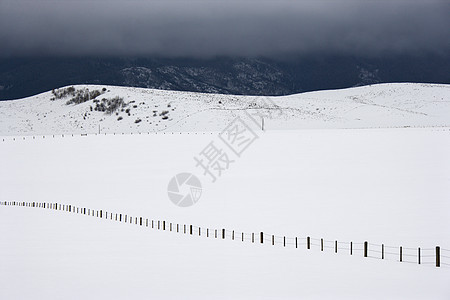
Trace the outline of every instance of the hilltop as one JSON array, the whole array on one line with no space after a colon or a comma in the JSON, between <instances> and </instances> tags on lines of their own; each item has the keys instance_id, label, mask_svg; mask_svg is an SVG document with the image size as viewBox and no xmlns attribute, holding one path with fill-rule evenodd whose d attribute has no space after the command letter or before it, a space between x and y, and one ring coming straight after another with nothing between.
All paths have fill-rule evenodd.
<instances>
[{"instance_id":1,"label":"hilltop","mask_svg":"<svg viewBox=\"0 0 450 300\"><path fill-rule=\"evenodd\" d=\"M430 127L450 125L450 85L410 83L391 83L337 90L311 92L286 96L267 97L257 96L245 96L172 91L127 87L95 85L76 85L50 91L27 98L0 102L0 135L62 134L75 133L117 133L166 131L171 132L220 131L237 116L246 117L246 112L264 116L265 129L344 128Z\"/></svg>"}]
</instances>

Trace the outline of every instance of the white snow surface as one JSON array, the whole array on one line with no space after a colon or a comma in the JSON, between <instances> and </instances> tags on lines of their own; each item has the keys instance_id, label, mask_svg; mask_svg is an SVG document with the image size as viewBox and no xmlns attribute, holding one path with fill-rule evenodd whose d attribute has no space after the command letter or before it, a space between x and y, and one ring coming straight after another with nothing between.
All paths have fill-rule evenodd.
<instances>
[{"instance_id":1,"label":"white snow surface","mask_svg":"<svg viewBox=\"0 0 450 300\"><path fill-rule=\"evenodd\" d=\"M39 208L0 206L0 299L358 299L450 299L450 218L450 142L448 85L388 84L337 91L328 91L272 98L283 110L283 115L265 120L267 131L254 131L259 136L240 157L230 155L234 161L213 184L193 160L211 142L221 145L217 135L238 115L244 117L244 108L260 98L171 92L128 88L108 87L112 96L130 94L138 103L143 102L126 123L98 112L86 120L78 118L89 109L89 103L67 107L64 100L49 101L49 92L28 99L0 102L0 201L55 202L156 220L202 227L202 236L165 231L72 213ZM167 186L170 179L180 172L191 172L201 180L203 189L199 202L190 208L178 208L168 199ZM169 121L133 123L135 117L145 118L148 111L165 109L172 102ZM250 233L276 235L276 245L252 243ZM443 248L442 267L434 267L434 246ZM226 240L213 238L212 230L226 228ZM364 259L361 249L363 241L370 242L369 257ZM389 247L384 261L378 252L382 243ZM422 248L422 265L416 263L417 246ZM308 236L312 237L312 248L307 250L303 240ZM404 247L404 262L398 262L399 246ZM326 239L326 251L320 252L319 238ZM346 248L351 240L356 245L352 256ZM337 254L330 248L336 239L340 244ZM301 243L296 250L292 237L299 237ZM106 134L95 134L99 123ZM219 99L228 109L217 109ZM282 247L283 236L288 237L288 245ZM239 238L240 232L246 232L244 243ZM205 228L211 229L210 238L205 237ZM236 240L231 240L231 230L236 231Z\"/></svg>"},{"instance_id":2,"label":"white snow surface","mask_svg":"<svg viewBox=\"0 0 450 300\"><path fill-rule=\"evenodd\" d=\"M0 135L15 135L86 133L109 133L153 132L157 131L176 132L208 131L221 130L237 116L243 116L245 111L256 112L263 114L271 113L272 118L265 118L266 129L334 128L425 127L450 125L450 85L410 83L389 83L338 90L312 92L279 97L264 97L209 94L111 86L79 85L74 87L78 89L100 90L105 87L107 91L95 99L122 97L130 109L130 115L120 111L111 115L89 109L94 106L94 99L80 104L66 105L68 98L51 101L52 93L48 92L24 99L8 101L0 101ZM164 121L160 115L164 111L168 111L168 119Z\"/></svg>"}]
</instances>

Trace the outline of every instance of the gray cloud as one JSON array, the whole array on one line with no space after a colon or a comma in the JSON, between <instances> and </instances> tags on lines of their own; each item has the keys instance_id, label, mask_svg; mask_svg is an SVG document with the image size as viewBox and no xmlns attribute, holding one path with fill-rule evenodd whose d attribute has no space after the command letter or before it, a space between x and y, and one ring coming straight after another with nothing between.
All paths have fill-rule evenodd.
<instances>
[{"instance_id":1,"label":"gray cloud","mask_svg":"<svg viewBox=\"0 0 450 300\"><path fill-rule=\"evenodd\" d=\"M441 1L371 1L367 0L353 1L219 1L191 1L187 0L173 1L25 1L0 1L0 56L35 55L139 55L192 56L239 55L246 56L295 54L324 52L328 53L370 55L389 53L450 53L450 3Z\"/></svg>"}]
</instances>

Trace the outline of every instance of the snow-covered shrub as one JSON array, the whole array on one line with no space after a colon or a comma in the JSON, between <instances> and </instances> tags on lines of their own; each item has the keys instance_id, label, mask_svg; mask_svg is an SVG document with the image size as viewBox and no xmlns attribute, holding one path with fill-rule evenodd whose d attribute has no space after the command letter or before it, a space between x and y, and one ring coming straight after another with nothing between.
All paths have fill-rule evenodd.
<instances>
[{"instance_id":1,"label":"snow-covered shrub","mask_svg":"<svg viewBox=\"0 0 450 300\"><path fill-rule=\"evenodd\" d=\"M54 89L52 90L52 94L55 96L50 99L53 100L60 99L64 98L68 96L74 96L75 94L76 89L72 86L70 87L58 89Z\"/></svg>"},{"instance_id":2,"label":"snow-covered shrub","mask_svg":"<svg viewBox=\"0 0 450 300\"><path fill-rule=\"evenodd\" d=\"M116 96L115 98L109 99L103 98L101 101L96 99L94 102L95 104L94 110L104 112L108 114L112 114L116 111L126 106L127 105L123 100L123 98Z\"/></svg>"},{"instance_id":3,"label":"snow-covered shrub","mask_svg":"<svg viewBox=\"0 0 450 300\"><path fill-rule=\"evenodd\" d=\"M102 92L98 90L89 91L89 89L83 89L81 90L77 90L74 94L72 98L66 102L67 105L74 104L78 104L83 103L90 100L94 99L100 95L102 94Z\"/></svg>"},{"instance_id":4,"label":"snow-covered shrub","mask_svg":"<svg viewBox=\"0 0 450 300\"><path fill-rule=\"evenodd\" d=\"M127 105L126 104L123 99L123 98L117 96L111 99L106 99L106 104L105 102L106 108L106 112L107 114L111 114L123 107ZM102 103L103 101L105 99L102 99Z\"/></svg>"}]
</instances>

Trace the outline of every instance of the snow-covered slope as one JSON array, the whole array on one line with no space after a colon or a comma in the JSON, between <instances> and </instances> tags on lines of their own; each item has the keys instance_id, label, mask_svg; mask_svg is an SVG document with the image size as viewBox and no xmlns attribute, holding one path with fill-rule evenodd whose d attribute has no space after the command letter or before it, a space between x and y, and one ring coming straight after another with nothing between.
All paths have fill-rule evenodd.
<instances>
[{"instance_id":1,"label":"snow-covered slope","mask_svg":"<svg viewBox=\"0 0 450 300\"><path fill-rule=\"evenodd\" d=\"M80 133L114 133L167 131L172 132L211 131L221 130L233 119L237 116L245 117L245 110L265 115L265 129L276 129L323 128L411 127L450 126L450 85L406 83L400 84L382 84L339 90L313 92L279 97L262 97L207 94L109 86L74 86L78 90L87 89L91 91L105 88L105 92L96 98L80 104L66 104L70 97L52 100L53 92L48 92L24 99L0 102L0 135L18 135ZM111 99L117 96L122 97L126 106L111 114L94 110L97 101L103 99Z\"/></svg>"}]
</instances>

